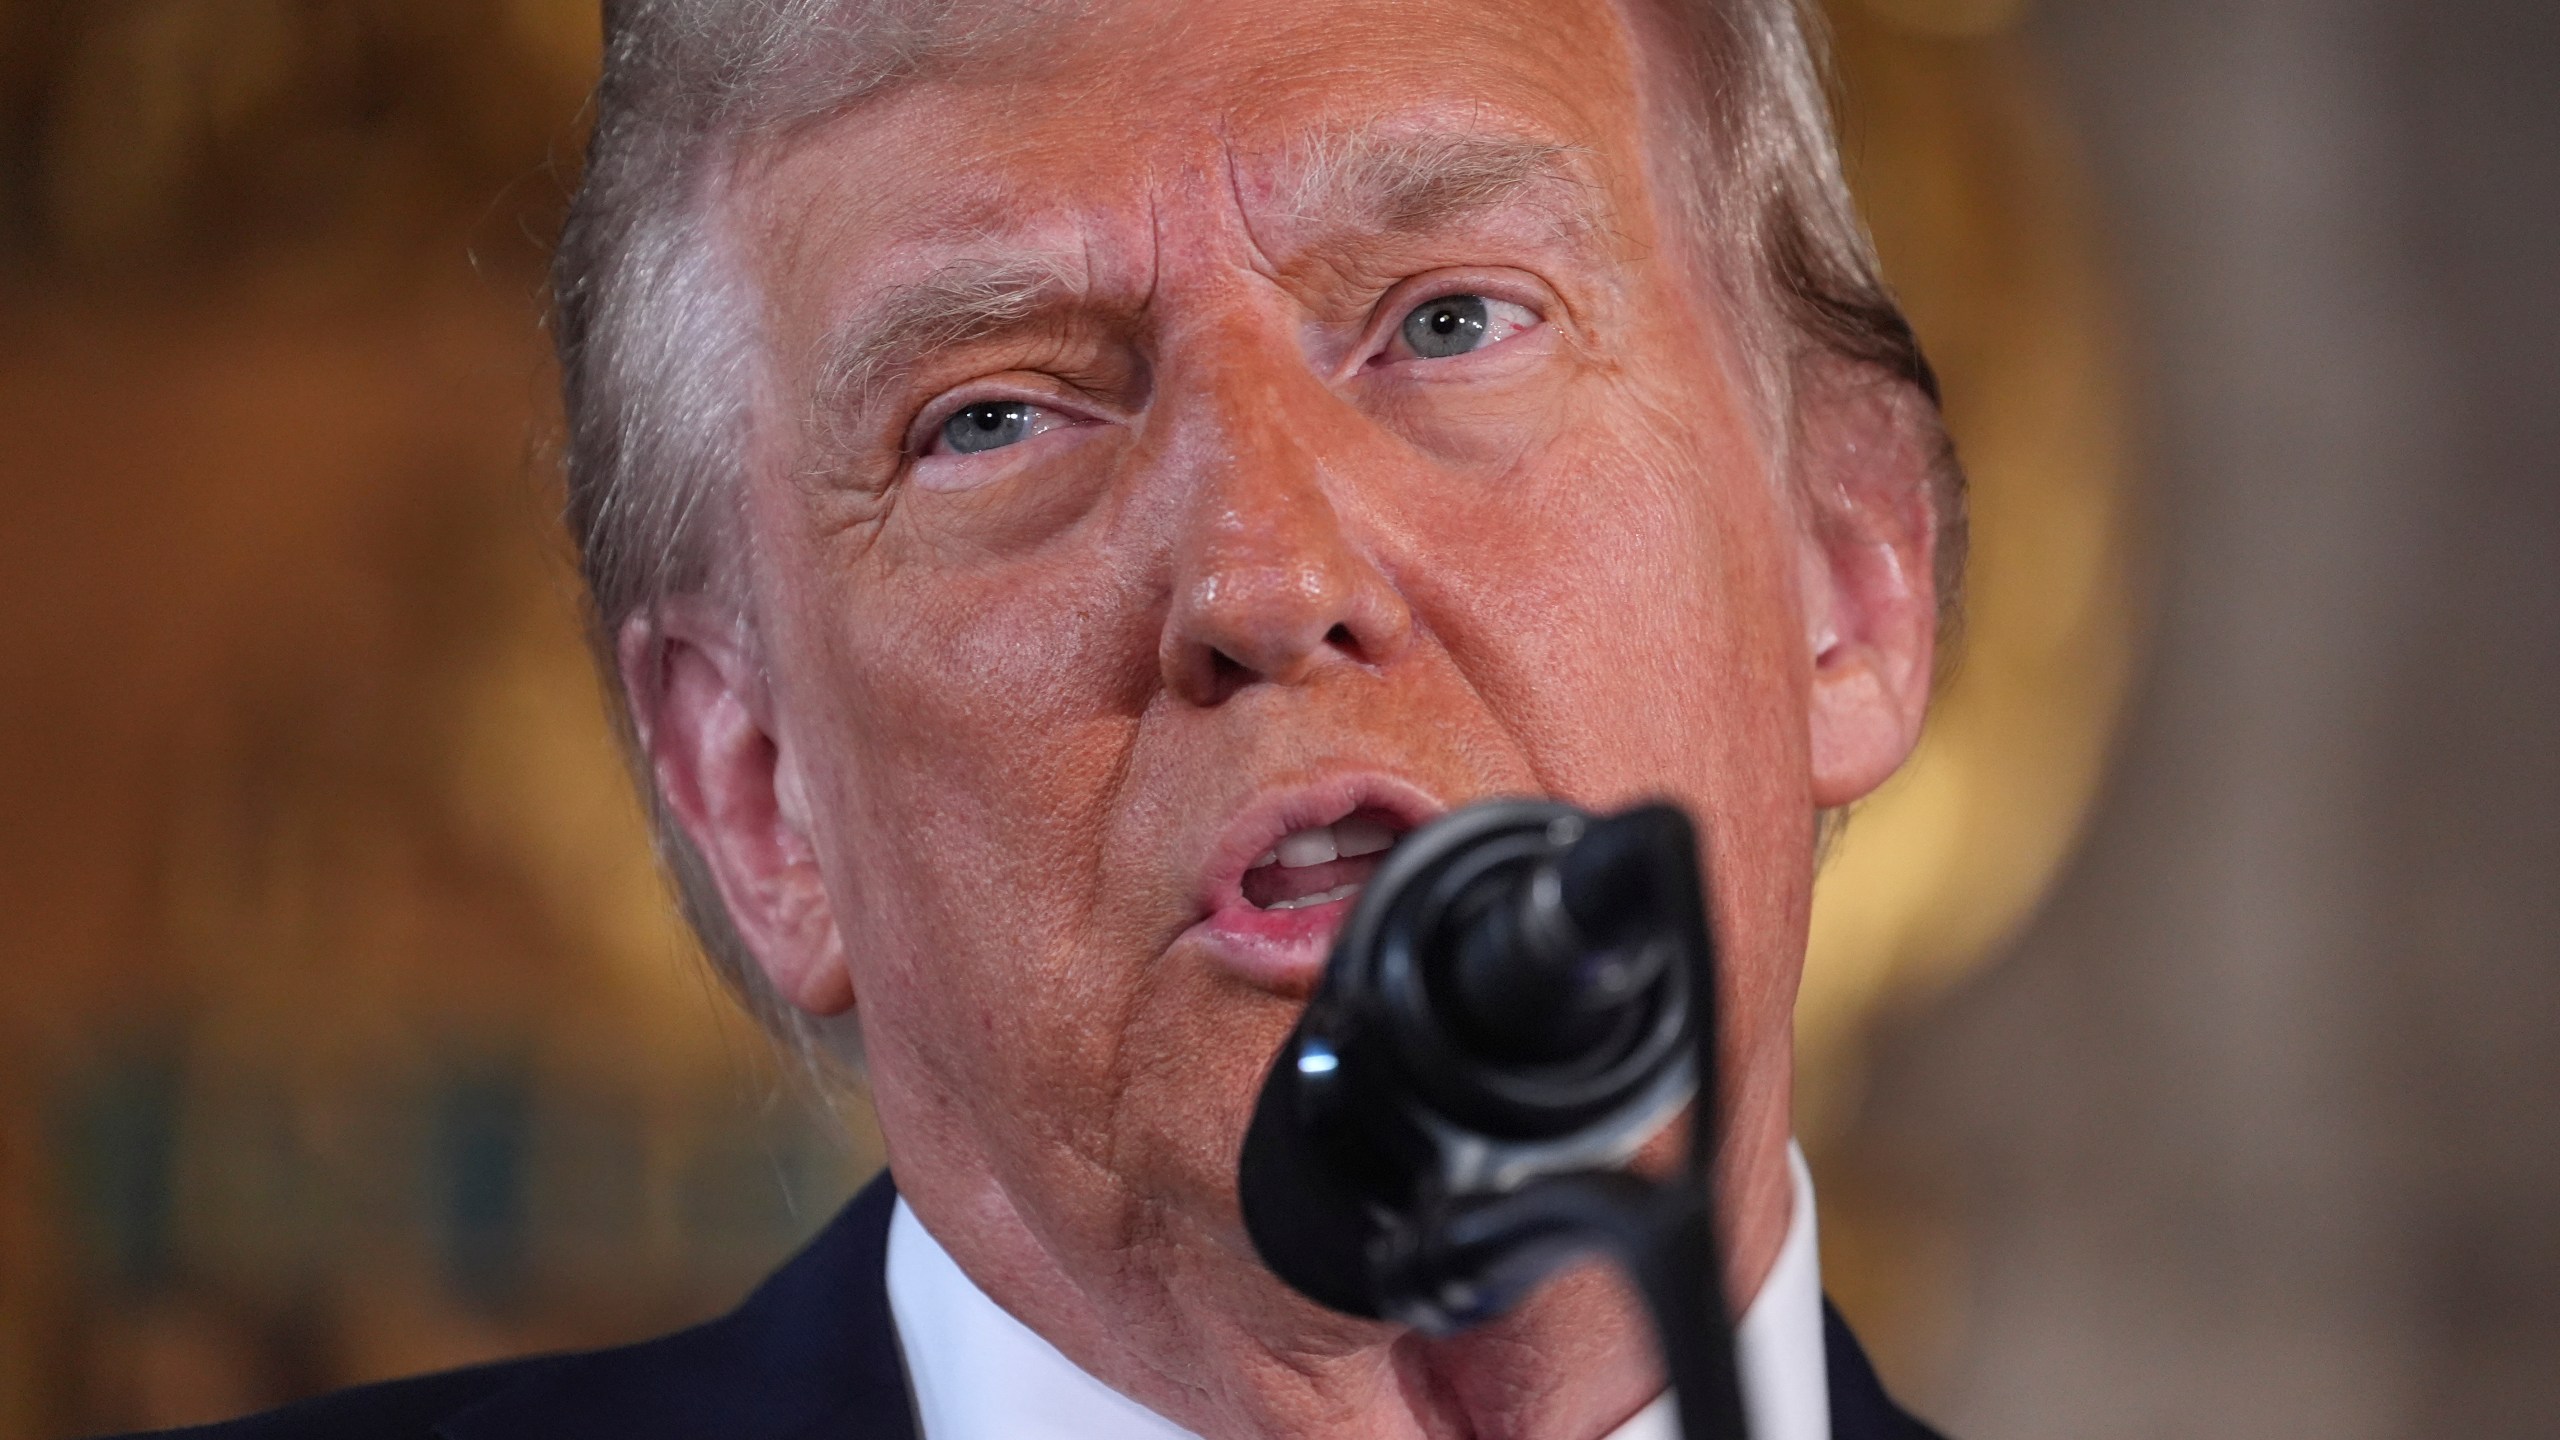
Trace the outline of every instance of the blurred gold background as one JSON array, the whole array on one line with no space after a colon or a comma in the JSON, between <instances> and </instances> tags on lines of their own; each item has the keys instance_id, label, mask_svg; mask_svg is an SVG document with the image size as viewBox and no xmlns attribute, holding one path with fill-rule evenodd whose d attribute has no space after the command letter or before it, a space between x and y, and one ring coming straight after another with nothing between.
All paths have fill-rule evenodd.
<instances>
[{"instance_id":1,"label":"blurred gold background","mask_svg":"<svg viewBox=\"0 0 2560 1440\"><path fill-rule=\"evenodd\" d=\"M0 598L9 692L0 724L0 890L8 986L0 1015L0 1437L48 1437L212 1418L359 1379L657 1331L723 1307L877 1163L861 1114L820 1116L788 1097L670 919L576 630L576 583L554 523L541 265L571 177L597 38L592 0L9 0L0 10ZM2039 64L2003 0L1843 0L1836 7L1851 162L1893 275L1939 365L1976 492L1968 640L1917 762L1854 820L1825 877L1802 1013L1805 1137L1823 1177L1829 1280L1894 1369L1930 1365L1962 1246L1955 1228L1852 1144L1870 1025L1939 993L2020 924L2066 854L2097 787L2136 641L2119 367L2088 182Z\"/></svg>"}]
</instances>

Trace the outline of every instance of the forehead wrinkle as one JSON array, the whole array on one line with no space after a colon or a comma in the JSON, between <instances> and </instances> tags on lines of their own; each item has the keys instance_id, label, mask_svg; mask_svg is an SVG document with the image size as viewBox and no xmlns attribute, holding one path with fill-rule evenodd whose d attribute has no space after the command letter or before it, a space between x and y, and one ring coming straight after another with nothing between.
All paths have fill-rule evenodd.
<instances>
[{"instance_id":1,"label":"forehead wrinkle","mask_svg":"<svg viewBox=\"0 0 2560 1440\"><path fill-rule=\"evenodd\" d=\"M1314 134L1292 149L1272 198L1280 216L1321 227L1410 234L1446 227L1502 209L1525 206L1540 212L1563 236L1604 227L1594 205L1602 189L1587 173L1583 147L1511 134L1465 131L1383 132L1365 129Z\"/></svg>"}]
</instances>

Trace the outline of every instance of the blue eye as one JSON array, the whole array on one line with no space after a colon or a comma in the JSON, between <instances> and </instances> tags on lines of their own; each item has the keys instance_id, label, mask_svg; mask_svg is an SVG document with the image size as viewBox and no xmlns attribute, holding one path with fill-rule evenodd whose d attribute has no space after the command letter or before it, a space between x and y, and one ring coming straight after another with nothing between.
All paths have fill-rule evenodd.
<instances>
[{"instance_id":1,"label":"blue eye","mask_svg":"<svg viewBox=\"0 0 2560 1440\"><path fill-rule=\"evenodd\" d=\"M1471 352L1485 345L1489 332L1489 306L1485 297L1469 294L1443 296L1415 308L1405 319L1401 328L1402 338L1416 355L1423 358L1444 358Z\"/></svg>"},{"instance_id":2,"label":"blue eye","mask_svg":"<svg viewBox=\"0 0 2560 1440\"><path fill-rule=\"evenodd\" d=\"M972 454L1003 448L1030 438L1037 430L1039 407L1017 400L971 404L952 415L941 427L940 439L953 453Z\"/></svg>"}]
</instances>

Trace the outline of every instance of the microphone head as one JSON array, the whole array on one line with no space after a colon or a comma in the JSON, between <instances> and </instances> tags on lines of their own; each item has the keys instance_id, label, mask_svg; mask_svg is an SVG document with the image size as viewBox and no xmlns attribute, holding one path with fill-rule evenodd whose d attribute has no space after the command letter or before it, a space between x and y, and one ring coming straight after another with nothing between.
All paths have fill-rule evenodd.
<instances>
[{"instance_id":1,"label":"microphone head","mask_svg":"<svg viewBox=\"0 0 2560 1440\"><path fill-rule=\"evenodd\" d=\"M1694 843L1685 816L1661 806L1603 822L1556 803L1497 800L1455 812L1405 837L1362 891L1305 1015L1269 1069L1239 1160L1239 1199L1249 1236L1275 1273L1318 1302L1354 1315L1398 1319L1434 1313L1435 1300L1413 1294L1418 1239L1449 1206L1509 1192L1541 1177L1615 1167L1677 1113L1697 1088L1694 1036L1710 998L1691 980L1706 957Z\"/></svg>"}]
</instances>

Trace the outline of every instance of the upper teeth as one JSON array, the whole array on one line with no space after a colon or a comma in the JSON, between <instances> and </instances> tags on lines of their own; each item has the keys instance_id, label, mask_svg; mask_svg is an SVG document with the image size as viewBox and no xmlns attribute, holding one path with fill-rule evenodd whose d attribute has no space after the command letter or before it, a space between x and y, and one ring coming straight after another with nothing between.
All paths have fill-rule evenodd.
<instances>
[{"instance_id":1,"label":"upper teeth","mask_svg":"<svg viewBox=\"0 0 2560 1440\"><path fill-rule=\"evenodd\" d=\"M1395 832L1382 822L1362 817L1350 817L1337 823L1290 832L1255 862L1257 866L1276 863L1287 868L1300 868L1382 852L1393 847Z\"/></svg>"}]
</instances>

